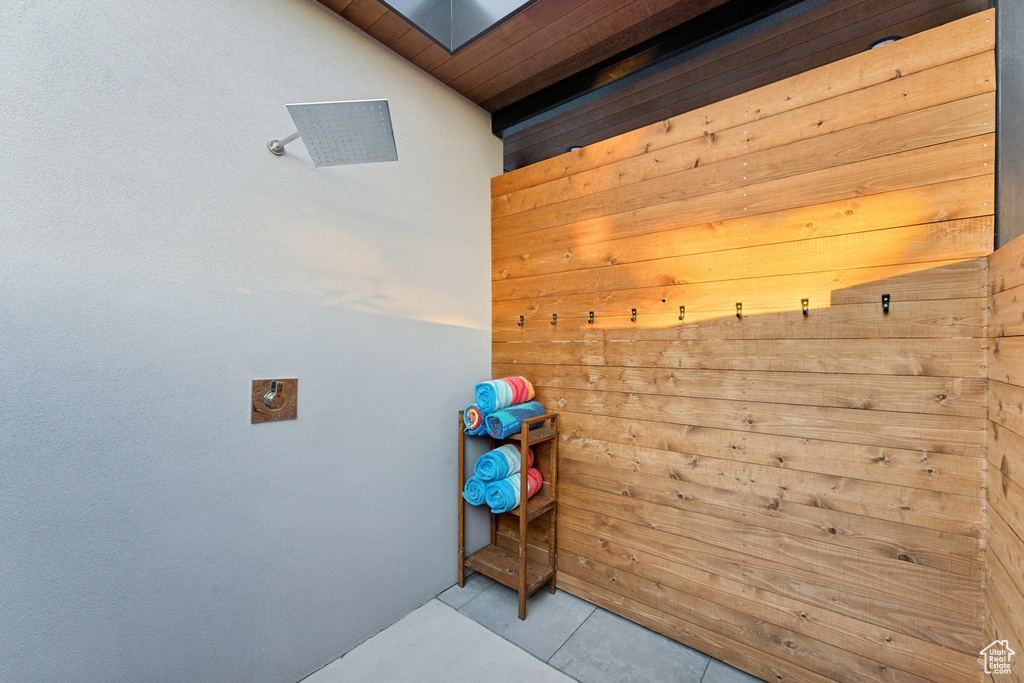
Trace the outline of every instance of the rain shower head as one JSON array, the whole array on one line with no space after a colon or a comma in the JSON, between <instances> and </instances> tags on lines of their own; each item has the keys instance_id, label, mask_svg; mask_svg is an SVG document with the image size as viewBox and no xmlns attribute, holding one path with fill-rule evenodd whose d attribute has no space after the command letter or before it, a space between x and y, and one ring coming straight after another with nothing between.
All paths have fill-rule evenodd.
<instances>
[{"instance_id":1,"label":"rain shower head","mask_svg":"<svg viewBox=\"0 0 1024 683\"><path fill-rule=\"evenodd\" d=\"M301 136L316 167L362 163L369 163L398 160L387 99L290 104L286 106L298 131L282 140L273 139L268 142L268 148L276 155L283 155L285 145Z\"/></svg>"}]
</instances>

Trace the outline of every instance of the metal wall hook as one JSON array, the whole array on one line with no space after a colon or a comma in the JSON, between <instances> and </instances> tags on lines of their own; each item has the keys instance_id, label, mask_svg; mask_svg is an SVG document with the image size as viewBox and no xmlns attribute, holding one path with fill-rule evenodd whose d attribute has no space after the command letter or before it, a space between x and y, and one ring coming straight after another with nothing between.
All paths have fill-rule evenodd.
<instances>
[{"instance_id":1,"label":"metal wall hook","mask_svg":"<svg viewBox=\"0 0 1024 683\"><path fill-rule=\"evenodd\" d=\"M809 299L803 298L802 300L801 298L802 313L805 317L809 315Z\"/></svg>"},{"instance_id":2,"label":"metal wall hook","mask_svg":"<svg viewBox=\"0 0 1024 683\"><path fill-rule=\"evenodd\" d=\"M884 294L881 296L882 304L882 309L884 314L888 314L890 310L890 294Z\"/></svg>"},{"instance_id":3,"label":"metal wall hook","mask_svg":"<svg viewBox=\"0 0 1024 683\"><path fill-rule=\"evenodd\" d=\"M632 322L636 322L637 318L637 309L632 307L631 312L631 320Z\"/></svg>"},{"instance_id":4,"label":"metal wall hook","mask_svg":"<svg viewBox=\"0 0 1024 683\"><path fill-rule=\"evenodd\" d=\"M736 317L738 318L742 318L742 303L737 301L736 306Z\"/></svg>"},{"instance_id":5,"label":"metal wall hook","mask_svg":"<svg viewBox=\"0 0 1024 683\"><path fill-rule=\"evenodd\" d=\"M525 326L524 325L524 316L520 314L519 319L518 326L521 327Z\"/></svg>"},{"instance_id":6,"label":"metal wall hook","mask_svg":"<svg viewBox=\"0 0 1024 683\"><path fill-rule=\"evenodd\" d=\"M557 323L557 314L552 314L552 318L551 323L552 325L556 325Z\"/></svg>"},{"instance_id":7,"label":"metal wall hook","mask_svg":"<svg viewBox=\"0 0 1024 683\"><path fill-rule=\"evenodd\" d=\"M685 312L685 306L680 305L682 306L679 306L679 319L680 321L684 320Z\"/></svg>"},{"instance_id":8,"label":"metal wall hook","mask_svg":"<svg viewBox=\"0 0 1024 683\"><path fill-rule=\"evenodd\" d=\"M589 314L588 323L593 325L595 317L594 312L594 311L590 311Z\"/></svg>"}]
</instances>

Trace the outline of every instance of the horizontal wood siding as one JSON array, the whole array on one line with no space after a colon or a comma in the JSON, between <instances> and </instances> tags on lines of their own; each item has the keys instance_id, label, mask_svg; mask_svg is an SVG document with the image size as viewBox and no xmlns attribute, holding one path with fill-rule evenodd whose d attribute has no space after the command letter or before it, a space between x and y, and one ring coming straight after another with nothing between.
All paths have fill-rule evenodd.
<instances>
[{"instance_id":1,"label":"horizontal wood siding","mask_svg":"<svg viewBox=\"0 0 1024 683\"><path fill-rule=\"evenodd\" d=\"M1024 655L1024 584L1024 443L1024 238L1018 238L990 256L990 274L993 282L989 327L991 351L989 367L987 464L988 510L987 522L988 564L986 642L1005 638L1018 654L1012 668L1012 680L1024 680L1020 657ZM997 681L1011 680L1007 675L994 676Z\"/></svg>"},{"instance_id":2,"label":"horizontal wood siding","mask_svg":"<svg viewBox=\"0 0 1024 683\"><path fill-rule=\"evenodd\" d=\"M1024 409L1024 335L992 345L985 327L1024 334L1024 309L1012 285L997 286L991 322L989 255L992 251L994 98L993 13L984 12L596 145L561 163L546 162L501 176L492 181L493 373L531 378L544 405L561 414L558 586L770 681L975 681L983 678L978 652L987 643L985 501L1000 438L1010 474L1003 476L1007 510L1024 494ZM999 590L1020 600L1024 551L1012 533ZM1024 530L1024 513L1006 512L1000 529ZM881 295L891 296L889 313L883 313Z\"/></svg>"}]
</instances>

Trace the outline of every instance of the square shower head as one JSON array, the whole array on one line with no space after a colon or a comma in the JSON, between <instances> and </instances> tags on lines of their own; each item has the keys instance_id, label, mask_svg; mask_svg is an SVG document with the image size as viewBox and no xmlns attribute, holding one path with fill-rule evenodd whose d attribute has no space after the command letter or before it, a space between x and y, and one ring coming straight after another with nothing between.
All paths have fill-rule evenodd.
<instances>
[{"instance_id":1,"label":"square shower head","mask_svg":"<svg viewBox=\"0 0 1024 683\"><path fill-rule=\"evenodd\" d=\"M398 159L387 99L352 101L287 104L286 107L316 167L324 166L393 161Z\"/></svg>"}]
</instances>

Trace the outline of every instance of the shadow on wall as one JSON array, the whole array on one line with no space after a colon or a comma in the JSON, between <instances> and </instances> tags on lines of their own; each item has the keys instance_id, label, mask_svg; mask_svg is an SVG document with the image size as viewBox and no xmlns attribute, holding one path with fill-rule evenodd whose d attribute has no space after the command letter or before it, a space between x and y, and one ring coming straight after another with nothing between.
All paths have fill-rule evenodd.
<instances>
[{"instance_id":1,"label":"shadow on wall","mask_svg":"<svg viewBox=\"0 0 1024 683\"><path fill-rule=\"evenodd\" d=\"M456 297L443 287L434 286L427 271L417 273L412 268L422 268L422 258L414 262L397 250L355 234L343 232L334 227L307 224L283 229L278 235L279 243L271 246L276 263L270 285L267 281L238 280L237 292L249 295L262 295L268 287L308 298L323 307L348 309L380 316L415 320L480 330L486 329L480 322L481 312L490 308L486 291L477 303L470 297ZM403 262L411 267L403 270Z\"/></svg>"}]
</instances>

